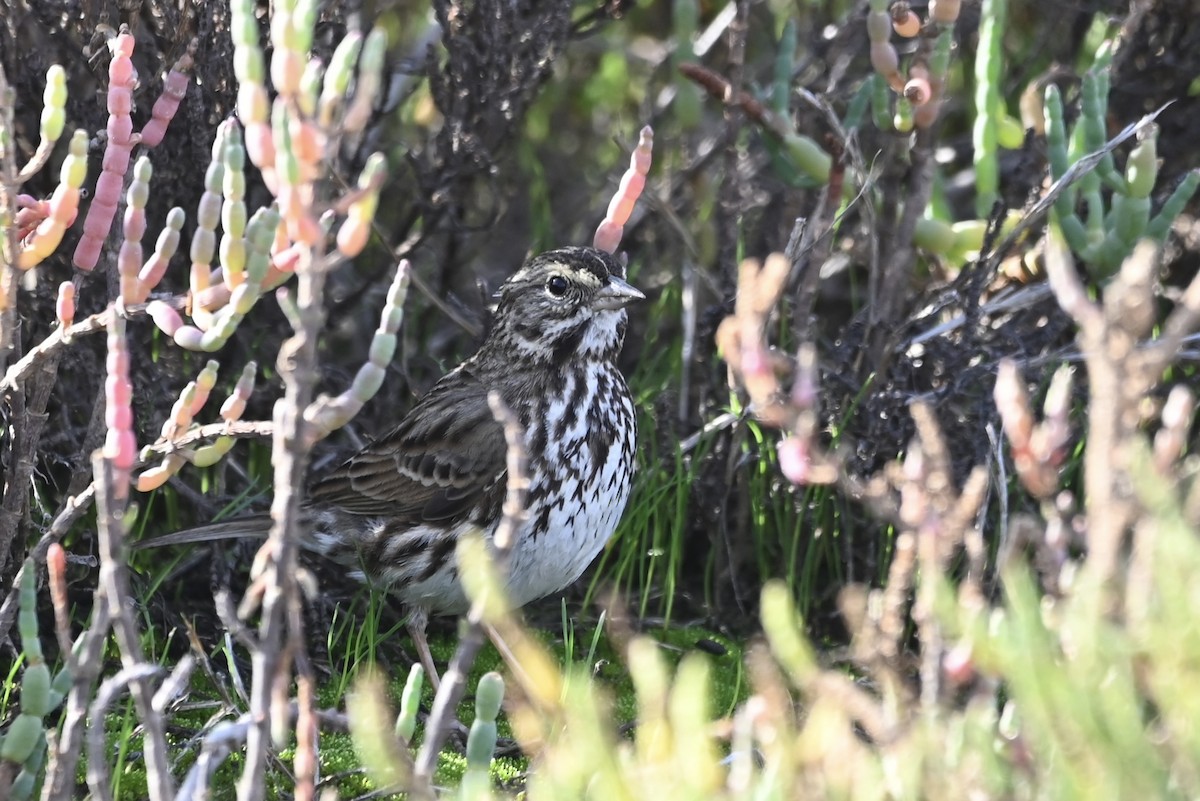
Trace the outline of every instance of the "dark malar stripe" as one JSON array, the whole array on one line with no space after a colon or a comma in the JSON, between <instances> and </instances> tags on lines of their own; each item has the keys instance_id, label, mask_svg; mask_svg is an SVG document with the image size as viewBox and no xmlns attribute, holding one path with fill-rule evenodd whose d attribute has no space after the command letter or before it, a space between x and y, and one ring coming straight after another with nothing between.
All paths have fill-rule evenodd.
<instances>
[{"instance_id":1,"label":"dark malar stripe","mask_svg":"<svg viewBox=\"0 0 1200 801\"><path fill-rule=\"evenodd\" d=\"M574 355L587 331L588 324L586 321L577 324L552 342L552 361L557 365L561 365Z\"/></svg>"}]
</instances>

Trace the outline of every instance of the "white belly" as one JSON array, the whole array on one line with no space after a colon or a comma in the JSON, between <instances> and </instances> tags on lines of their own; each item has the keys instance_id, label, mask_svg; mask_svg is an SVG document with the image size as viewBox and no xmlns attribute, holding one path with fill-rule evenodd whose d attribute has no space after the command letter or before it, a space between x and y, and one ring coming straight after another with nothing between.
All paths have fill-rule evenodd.
<instances>
[{"instance_id":1,"label":"white belly","mask_svg":"<svg viewBox=\"0 0 1200 801\"><path fill-rule=\"evenodd\" d=\"M613 370L605 395L597 399L597 387L588 387L576 397L575 408L567 409L563 404L552 404L547 408L546 419L551 431L557 431L564 414L570 413L576 422L561 430L561 436L551 436L546 443L546 460L569 463L571 473L584 477L583 486L567 488L550 507L544 531L534 531L543 525L535 507L510 556L508 585L511 601L518 606L561 591L578 579L613 535L626 506L631 489L634 436L634 411L622 378ZM588 436L587 415L576 413L591 408L594 403L619 405L629 424L620 426L618 438L609 445L606 455L598 471ZM536 498L549 478L544 474L532 478L530 496ZM565 397L574 395L569 379Z\"/></svg>"}]
</instances>

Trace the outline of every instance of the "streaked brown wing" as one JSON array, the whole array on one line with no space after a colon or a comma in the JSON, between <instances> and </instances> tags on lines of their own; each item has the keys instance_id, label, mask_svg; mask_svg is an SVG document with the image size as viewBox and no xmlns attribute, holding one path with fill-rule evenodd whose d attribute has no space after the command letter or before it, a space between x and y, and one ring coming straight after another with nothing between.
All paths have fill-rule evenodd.
<instances>
[{"instance_id":1,"label":"streaked brown wing","mask_svg":"<svg viewBox=\"0 0 1200 801\"><path fill-rule=\"evenodd\" d=\"M461 369L444 377L408 414L396 428L310 487L309 500L315 504L334 506L349 514L382 515L410 520L412 524L453 520L482 505L485 510L500 509L506 471L504 433L487 404L487 389L467 370Z\"/></svg>"}]
</instances>

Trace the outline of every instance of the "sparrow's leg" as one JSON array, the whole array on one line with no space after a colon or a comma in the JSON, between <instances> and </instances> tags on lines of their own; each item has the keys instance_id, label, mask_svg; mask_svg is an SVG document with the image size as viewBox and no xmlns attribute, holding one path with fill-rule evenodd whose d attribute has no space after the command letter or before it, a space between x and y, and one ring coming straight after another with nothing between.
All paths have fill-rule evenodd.
<instances>
[{"instance_id":1,"label":"sparrow's leg","mask_svg":"<svg viewBox=\"0 0 1200 801\"><path fill-rule=\"evenodd\" d=\"M428 614L425 610L417 608L411 612L406 625L414 646L435 694L440 687L440 677L431 653L426 636Z\"/></svg>"}]
</instances>

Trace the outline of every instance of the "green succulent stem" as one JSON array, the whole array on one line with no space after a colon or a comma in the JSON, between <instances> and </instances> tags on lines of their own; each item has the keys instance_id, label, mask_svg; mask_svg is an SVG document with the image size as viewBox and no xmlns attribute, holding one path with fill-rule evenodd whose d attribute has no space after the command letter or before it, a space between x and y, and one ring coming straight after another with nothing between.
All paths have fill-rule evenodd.
<instances>
[{"instance_id":1,"label":"green succulent stem","mask_svg":"<svg viewBox=\"0 0 1200 801\"><path fill-rule=\"evenodd\" d=\"M1003 64L1002 44L1007 6L1006 0L982 0L978 50L975 63L975 119L973 127L974 164L976 183L976 214L984 218L990 213L998 194L999 184L998 153L998 134L1001 118L997 112L1003 112L1000 82Z\"/></svg>"}]
</instances>

